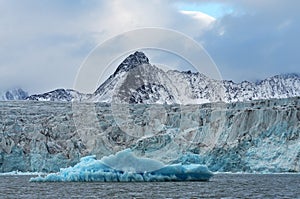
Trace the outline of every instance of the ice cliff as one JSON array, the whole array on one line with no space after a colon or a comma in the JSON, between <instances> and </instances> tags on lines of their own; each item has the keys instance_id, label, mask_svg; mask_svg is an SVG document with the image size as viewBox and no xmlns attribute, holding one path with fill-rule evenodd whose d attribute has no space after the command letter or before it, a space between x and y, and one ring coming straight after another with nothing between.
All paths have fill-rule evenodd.
<instances>
[{"instance_id":1,"label":"ice cliff","mask_svg":"<svg viewBox=\"0 0 300 199\"><path fill-rule=\"evenodd\" d=\"M21 171L28 171L55 172L78 163L81 157L88 155L96 155L97 159L130 148L138 157L151 158L166 164L175 164L179 163L192 164L206 164L211 171L250 172L300 172L300 96L295 98L264 100L259 100L248 102L226 103L211 103L199 105L169 105L131 104L120 106L102 103L80 103L60 102L12 101L0 102L0 172Z\"/></svg>"}]
</instances>

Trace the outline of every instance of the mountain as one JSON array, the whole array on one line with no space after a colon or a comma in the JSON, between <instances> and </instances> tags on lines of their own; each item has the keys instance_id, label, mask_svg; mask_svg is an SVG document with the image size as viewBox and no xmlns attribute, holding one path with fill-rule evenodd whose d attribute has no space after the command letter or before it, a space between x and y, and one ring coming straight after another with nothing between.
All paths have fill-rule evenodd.
<instances>
[{"instance_id":1,"label":"mountain","mask_svg":"<svg viewBox=\"0 0 300 199\"><path fill-rule=\"evenodd\" d=\"M228 102L243 101L247 101L259 99L286 98L300 96L300 76L297 74L285 74L283 75L277 75L255 83L244 81L241 83L237 84L230 81L224 81L224 86L226 89L226 99Z\"/></svg>"},{"instance_id":2,"label":"mountain","mask_svg":"<svg viewBox=\"0 0 300 199\"><path fill-rule=\"evenodd\" d=\"M181 104L198 104L221 101L231 103L229 102L248 101L261 99L282 98L286 98L300 96L300 76L295 74L285 75L279 75L271 77L259 82L253 83L245 81L238 83L225 80L221 81L212 79L198 72L194 73L189 71L183 72L174 70L164 71L154 65L151 65L148 58L141 52L136 52L127 58L120 64L115 73L108 78L90 97L89 101L121 103L141 103L150 104L154 103L161 104L172 104L176 103Z\"/></svg>"},{"instance_id":3,"label":"mountain","mask_svg":"<svg viewBox=\"0 0 300 199\"><path fill-rule=\"evenodd\" d=\"M2 98L2 100L19 99L23 99L39 101L80 101L97 102L118 103L141 104L200 104L220 101L229 103L232 102L247 101L263 99L276 99L300 96L300 76L296 74L282 75L277 75L255 83L244 81L240 83L236 83L232 81L224 80L215 80L208 77L201 73L197 72L171 70L165 71L151 64L148 57L142 52L137 51L129 56L119 65L114 73L92 94L83 94L71 89L59 89L42 94L31 95L27 97L23 92L19 92L19 98L10 92L6 94L6 98Z\"/></svg>"},{"instance_id":4,"label":"mountain","mask_svg":"<svg viewBox=\"0 0 300 199\"><path fill-rule=\"evenodd\" d=\"M12 100L24 100L28 97L28 93L20 88L16 88L16 89L9 90L2 93L0 93L0 99L1 101Z\"/></svg>"},{"instance_id":5,"label":"mountain","mask_svg":"<svg viewBox=\"0 0 300 199\"><path fill-rule=\"evenodd\" d=\"M143 52L136 52L127 58L120 64L115 73L108 78L93 94L88 100L93 101L127 103L160 103L158 104L166 103L170 104L180 102L175 98L176 94L176 87L172 83L167 74L162 70L157 67L150 64L148 59Z\"/></svg>"},{"instance_id":6,"label":"mountain","mask_svg":"<svg viewBox=\"0 0 300 199\"><path fill-rule=\"evenodd\" d=\"M74 90L70 89L56 89L56 90L48 92L43 94L39 94L33 95L26 97L27 100L42 101L58 101L67 102L72 101L75 99L81 100L87 97L89 95L82 94Z\"/></svg>"}]
</instances>

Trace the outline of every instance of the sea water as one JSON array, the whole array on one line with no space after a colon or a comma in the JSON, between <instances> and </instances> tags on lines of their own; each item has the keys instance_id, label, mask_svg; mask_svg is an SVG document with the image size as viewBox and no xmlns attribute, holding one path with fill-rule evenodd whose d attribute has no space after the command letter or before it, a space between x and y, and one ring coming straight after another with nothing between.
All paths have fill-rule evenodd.
<instances>
[{"instance_id":1,"label":"sea water","mask_svg":"<svg viewBox=\"0 0 300 199\"><path fill-rule=\"evenodd\" d=\"M28 180L33 176L7 175L0 176L0 198L300 198L300 174L217 174L207 182L121 182L103 182L55 182L33 183Z\"/></svg>"}]
</instances>

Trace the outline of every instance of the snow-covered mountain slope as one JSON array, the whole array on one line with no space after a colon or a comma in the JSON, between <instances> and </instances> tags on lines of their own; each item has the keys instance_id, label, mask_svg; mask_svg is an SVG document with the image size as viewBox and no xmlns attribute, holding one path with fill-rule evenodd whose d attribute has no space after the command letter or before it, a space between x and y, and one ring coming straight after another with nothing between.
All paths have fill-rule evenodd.
<instances>
[{"instance_id":1,"label":"snow-covered mountain slope","mask_svg":"<svg viewBox=\"0 0 300 199\"><path fill-rule=\"evenodd\" d=\"M135 52L135 53L126 58L118 67L113 75L110 76L94 93L89 100L95 102L103 102L130 103L162 103L166 102L171 103L176 103L172 91L176 91L176 89L172 84L165 72L158 68L154 66L150 65L149 60L144 53L140 52Z\"/></svg>"},{"instance_id":2,"label":"snow-covered mountain slope","mask_svg":"<svg viewBox=\"0 0 300 199\"><path fill-rule=\"evenodd\" d=\"M70 89L59 89L52 91L42 94L33 95L29 96L26 98L27 100L42 101L58 101L67 102L75 100L73 99L80 100L84 99L89 95L82 94L74 90Z\"/></svg>"},{"instance_id":3,"label":"snow-covered mountain slope","mask_svg":"<svg viewBox=\"0 0 300 199\"><path fill-rule=\"evenodd\" d=\"M300 96L300 76L295 74L285 75L279 75L271 77L259 82L253 83L245 81L240 83L236 83L225 80L221 81L212 79L200 73L186 72L182 72L174 70L164 71L154 65L150 64L148 57L142 52L137 51L133 54L129 55L118 67L114 73L92 94L83 94L71 89L58 89L47 93L34 95L27 97L22 92L15 96L12 92L8 93L1 100L18 99L24 99L40 101L83 101L96 102L119 103L159 104L200 104L220 101L230 103L230 102L247 101L262 99L285 98Z\"/></svg>"},{"instance_id":4,"label":"snow-covered mountain slope","mask_svg":"<svg viewBox=\"0 0 300 199\"><path fill-rule=\"evenodd\" d=\"M234 82L225 80L221 81L214 80L207 77L200 73L194 73L174 71L168 71L169 78L173 80L175 85L184 85L185 90L181 89L181 96L186 96L187 99L183 99L182 102L183 103L187 102L192 104L199 103L206 100L210 102L215 102L219 101L228 102L247 101L260 99L283 98L293 97L300 96L300 76L295 74L287 75L279 75L265 79L265 80L255 83L244 81L240 83L234 83Z\"/></svg>"},{"instance_id":5,"label":"snow-covered mountain slope","mask_svg":"<svg viewBox=\"0 0 300 199\"><path fill-rule=\"evenodd\" d=\"M9 90L2 93L0 93L0 101L13 100L24 100L28 97L28 93L21 89L22 88L17 88L15 89Z\"/></svg>"},{"instance_id":6,"label":"snow-covered mountain slope","mask_svg":"<svg viewBox=\"0 0 300 199\"><path fill-rule=\"evenodd\" d=\"M149 59L141 52L135 52L123 61L119 66L114 74L103 84L99 87L95 93L91 96L90 101L121 103L144 103L148 104L155 103L161 104L165 103L170 104L174 103L185 104L200 104L210 102L219 102L217 101L229 102L246 101L260 99L284 98L300 96L300 76L295 74L289 75L279 75L271 77L257 83L253 83L245 81L241 83L236 83L226 80L220 81L209 78L202 73L182 72L171 70L166 72L149 63Z\"/></svg>"},{"instance_id":7,"label":"snow-covered mountain slope","mask_svg":"<svg viewBox=\"0 0 300 199\"><path fill-rule=\"evenodd\" d=\"M282 98L286 98L300 96L300 76L296 74L288 74L284 75L279 75L271 77L257 83L253 83L245 81L241 83L236 84L230 81L224 81L224 86L226 89L226 101L230 102L241 101L246 101L259 99Z\"/></svg>"}]
</instances>

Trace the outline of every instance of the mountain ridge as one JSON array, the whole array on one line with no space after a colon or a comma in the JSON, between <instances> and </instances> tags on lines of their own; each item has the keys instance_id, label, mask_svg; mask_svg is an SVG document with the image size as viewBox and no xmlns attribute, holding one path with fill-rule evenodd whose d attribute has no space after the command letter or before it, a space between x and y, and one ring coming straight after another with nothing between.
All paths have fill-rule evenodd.
<instances>
[{"instance_id":1,"label":"mountain ridge","mask_svg":"<svg viewBox=\"0 0 300 199\"><path fill-rule=\"evenodd\" d=\"M277 75L255 82L244 81L237 83L230 80L215 80L210 78L199 72L183 71L174 70L164 71L154 65L150 65L149 58L143 52L137 51L130 55L122 61L113 74L91 94L84 94L72 89L58 89L41 94L37 94L25 97L24 100L47 101L80 101L97 102L120 103L171 104L175 103L182 104L198 104L221 101L226 103L243 101L247 101L263 99L276 99L294 97L300 96L300 75L295 73Z\"/></svg>"}]
</instances>

